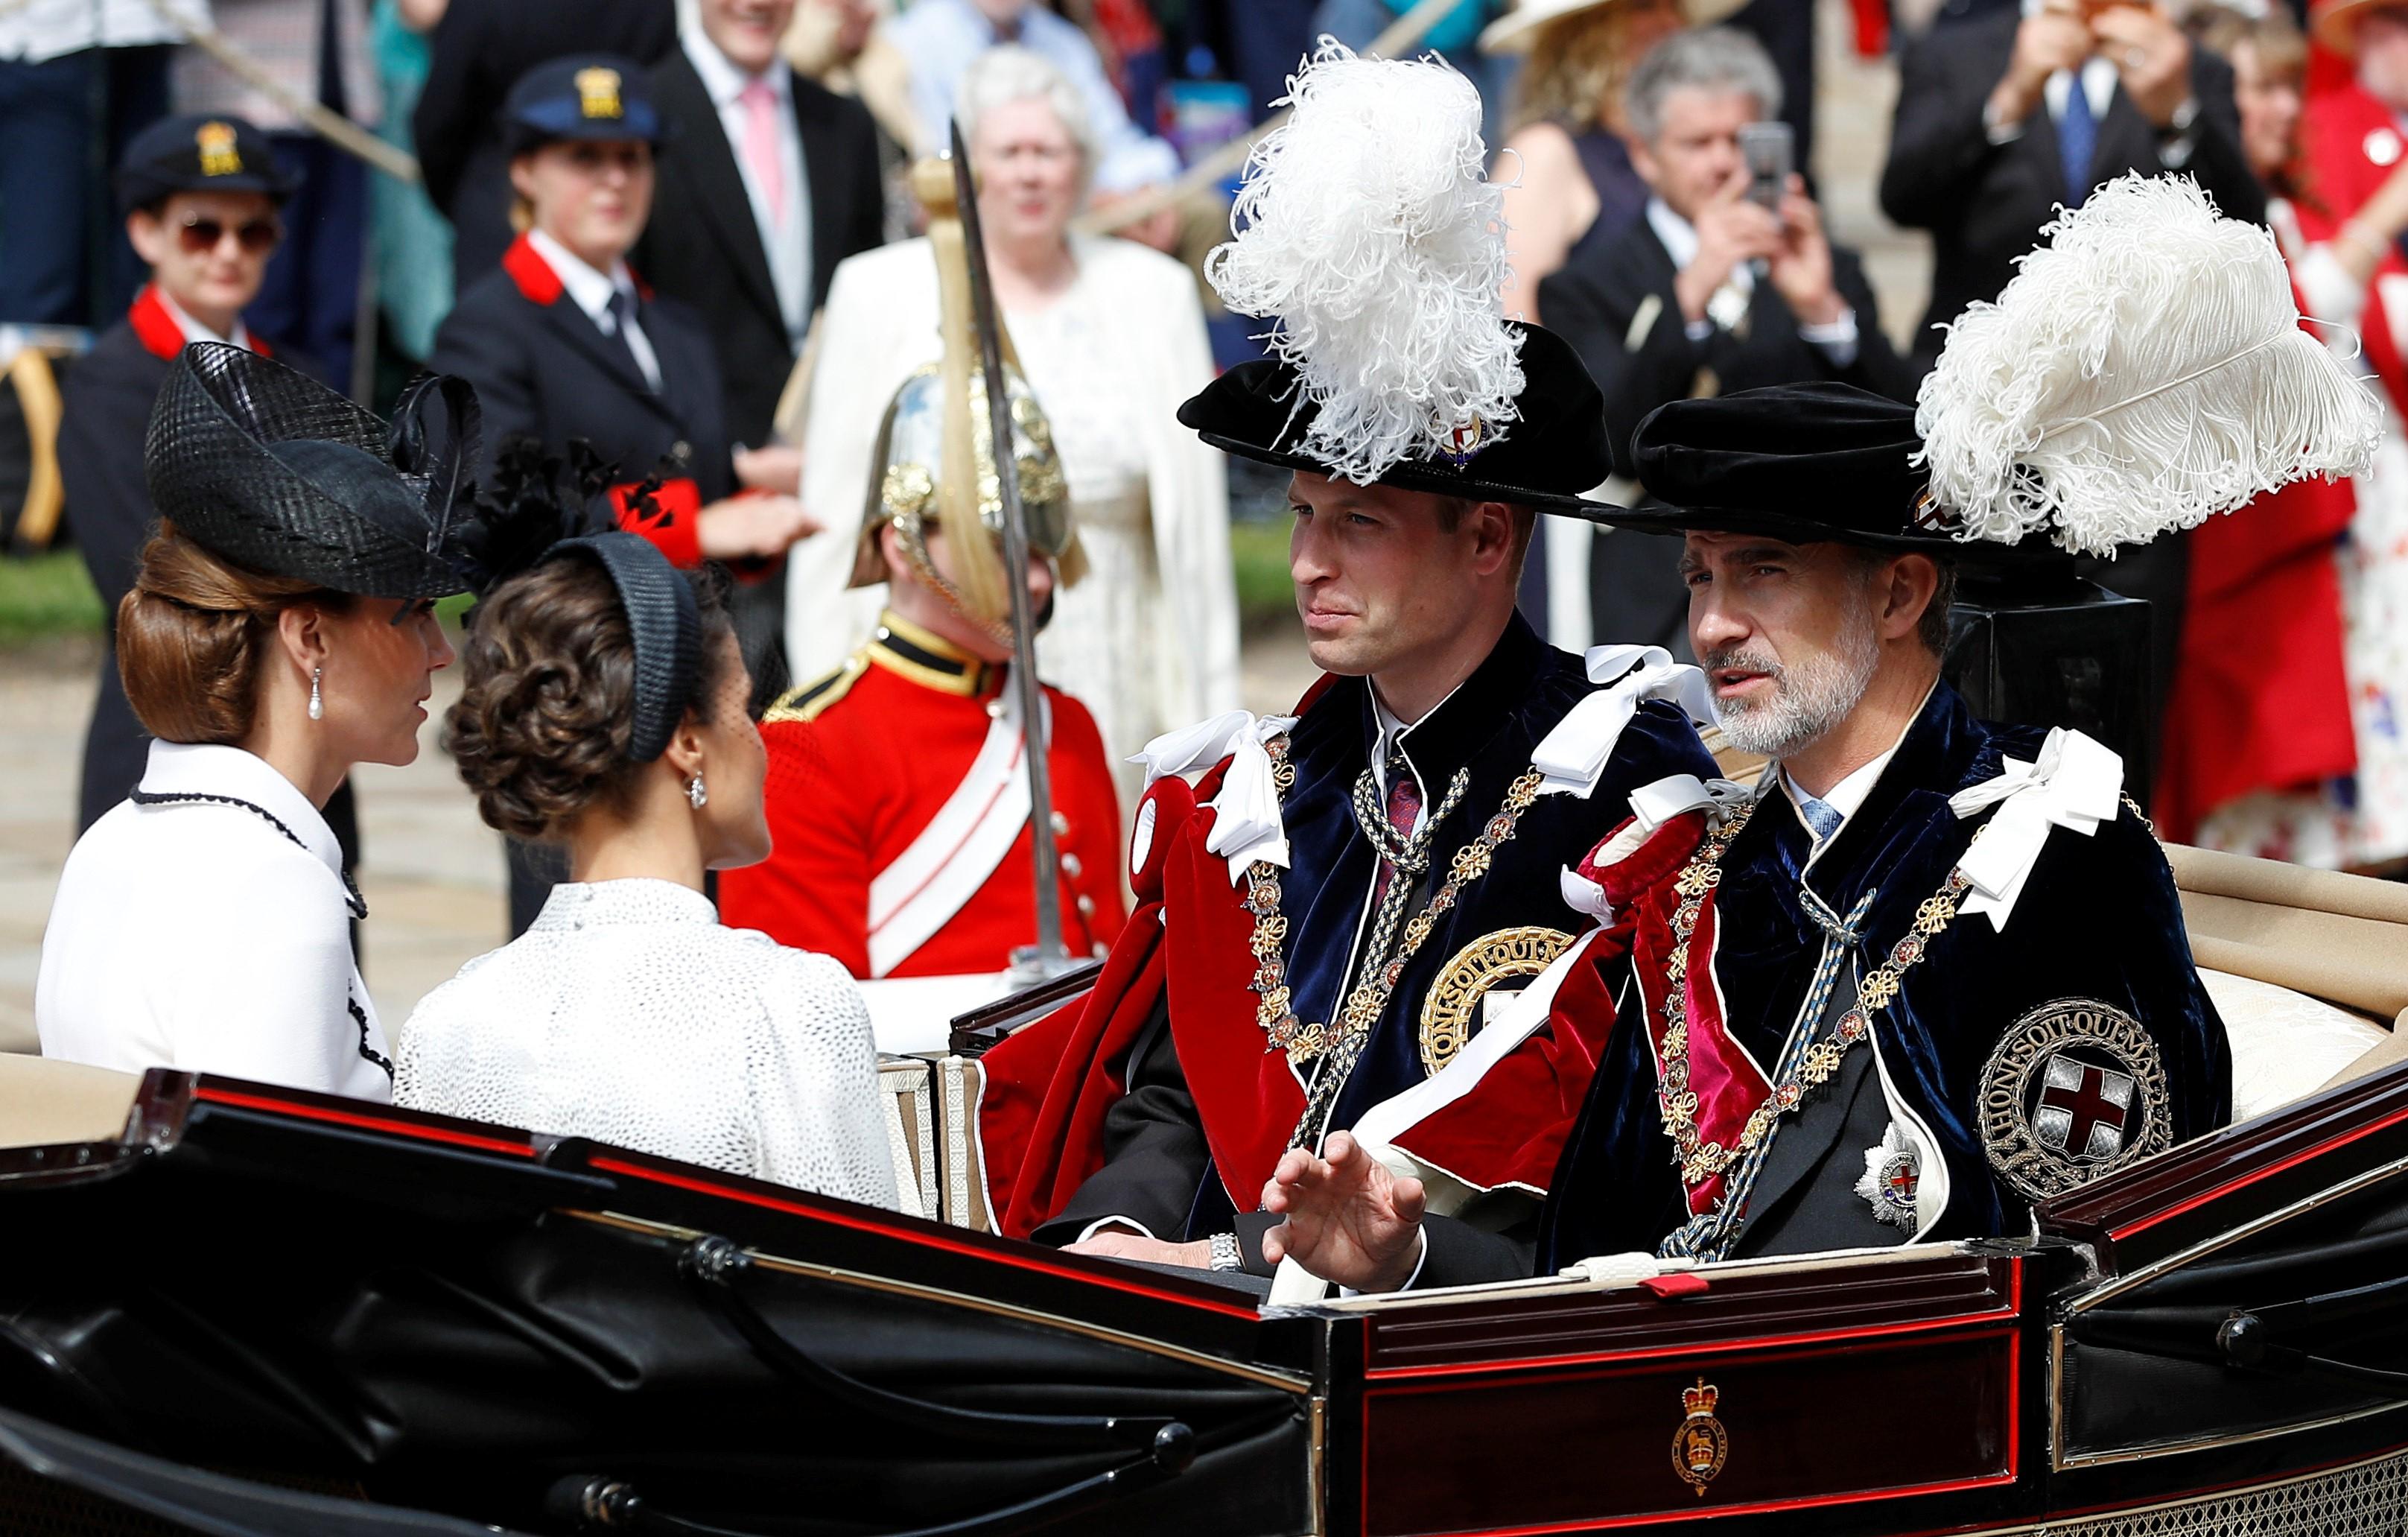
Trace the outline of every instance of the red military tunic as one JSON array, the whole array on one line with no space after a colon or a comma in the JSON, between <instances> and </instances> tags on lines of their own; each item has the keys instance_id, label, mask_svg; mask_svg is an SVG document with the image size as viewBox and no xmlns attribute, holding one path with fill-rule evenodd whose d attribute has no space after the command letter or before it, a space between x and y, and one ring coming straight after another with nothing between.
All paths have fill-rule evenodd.
<instances>
[{"instance_id":1,"label":"red military tunic","mask_svg":"<svg viewBox=\"0 0 2408 1537\"><path fill-rule=\"evenodd\" d=\"M1032 840L1024 812L998 863L980 855L977 813L993 797L961 792L977 775L1004 705L1005 668L983 664L889 611L871 639L835 672L780 699L762 722L769 760L767 809L775 849L763 865L722 874L719 901L725 924L765 931L783 944L834 955L859 979L998 972L1036 935ZM1050 756L1065 945L1079 957L1106 949L1125 923L1117 796L1099 734L1085 707L1048 686L1054 730ZM914 943L910 928L950 910L939 927ZM945 828L924 840L944 812Z\"/></svg>"}]
</instances>

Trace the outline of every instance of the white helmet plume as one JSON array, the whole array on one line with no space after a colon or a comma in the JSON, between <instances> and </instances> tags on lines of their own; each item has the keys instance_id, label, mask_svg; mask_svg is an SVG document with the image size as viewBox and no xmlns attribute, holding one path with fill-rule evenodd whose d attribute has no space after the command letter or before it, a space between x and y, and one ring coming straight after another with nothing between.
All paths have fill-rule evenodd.
<instances>
[{"instance_id":1,"label":"white helmet plume","mask_svg":"<svg viewBox=\"0 0 2408 1537\"><path fill-rule=\"evenodd\" d=\"M1289 82L1290 118L1257 144L1231 217L1235 238L1211 252L1205 272L1232 313L1274 319L1269 348L1300 377L1298 407L1310 402L1318 411L1301 449L1344 480L1369 484L1401 460L1448 454L1459 431L1494 442L1517 413L1512 404L1524 386L1517 334L1504 323L1500 294L1507 269L1500 188L1485 180L1479 96L1469 81L1442 62L1365 60L1326 37Z\"/></svg>"},{"instance_id":2,"label":"white helmet plume","mask_svg":"<svg viewBox=\"0 0 2408 1537\"><path fill-rule=\"evenodd\" d=\"M2318 339L2303 332L2288 274L2272 237L2265 228L2225 217L2188 178L2132 175L2109 183L2042 232L2055 239L2028 254L1997 302L1974 304L1956 324L1919 395L1917 421L1933 501L1960 519L1960 537L2011 543L2042 528L2066 551L2103 554L2241 507L2259 494L2315 473L2330 478L2362 469L2380 435L2380 411L2372 395Z\"/></svg>"}]
</instances>

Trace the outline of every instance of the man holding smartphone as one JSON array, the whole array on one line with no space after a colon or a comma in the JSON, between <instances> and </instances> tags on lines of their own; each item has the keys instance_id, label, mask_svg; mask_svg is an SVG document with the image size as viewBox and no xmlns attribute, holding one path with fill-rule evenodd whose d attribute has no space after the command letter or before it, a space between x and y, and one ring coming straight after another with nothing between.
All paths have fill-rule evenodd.
<instances>
[{"instance_id":1,"label":"man holding smartphone","mask_svg":"<svg viewBox=\"0 0 2408 1537\"><path fill-rule=\"evenodd\" d=\"M1626 91L1634 165L1652 192L1644 214L1612 238L1588 248L1541 283L1541 311L1574 347L1600 388L1619 473L1631 474L1627 450L1639 420L1670 400L1817 380L1845 381L1902 401L1913 399L1914 376L1880 330L1873 294L1856 254L1828 242L1820 211L1791 165L1778 77L1761 45L1743 32L1717 27L1679 34L1659 45L1635 68ZM1616 533L1592 544L1591 610L1597 639L1662 645L1686 656L1684 598L1671 570L1679 552L1672 540Z\"/></svg>"}]
</instances>

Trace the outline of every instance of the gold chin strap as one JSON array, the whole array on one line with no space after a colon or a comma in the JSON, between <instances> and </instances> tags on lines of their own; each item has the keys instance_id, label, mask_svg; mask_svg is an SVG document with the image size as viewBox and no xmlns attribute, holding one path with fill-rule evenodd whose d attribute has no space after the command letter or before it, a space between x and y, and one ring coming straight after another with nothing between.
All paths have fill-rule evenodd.
<instances>
[{"instance_id":1,"label":"gold chin strap","mask_svg":"<svg viewBox=\"0 0 2408 1537\"><path fill-rule=\"evenodd\" d=\"M980 627L982 633L1008 648L1014 642L1009 619L997 620L979 611L965 597L959 589L935 568L924 545L924 527L922 518L915 513L895 517L894 524L898 537L896 541L916 581L940 596L954 611Z\"/></svg>"}]
</instances>

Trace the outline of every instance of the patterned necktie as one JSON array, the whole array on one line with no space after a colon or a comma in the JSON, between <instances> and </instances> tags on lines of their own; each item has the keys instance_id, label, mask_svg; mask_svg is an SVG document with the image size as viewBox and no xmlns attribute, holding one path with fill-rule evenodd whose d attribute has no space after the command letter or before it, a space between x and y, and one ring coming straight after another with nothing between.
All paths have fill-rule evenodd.
<instances>
[{"instance_id":1,"label":"patterned necktie","mask_svg":"<svg viewBox=\"0 0 2408 1537\"><path fill-rule=\"evenodd\" d=\"M2082 68L2071 71L2064 110L2057 124L2058 145L2067 191L2066 208L2080 208L2092 187L2091 168L2098 139L2098 123L2091 108Z\"/></svg>"},{"instance_id":2,"label":"patterned necktie","mask_svg":"<svg viewBox=\"0 0 2408 1537\"><path fill-rule=\"evenodd\" d=\"M754 80L744 88L738 98L746 110L743 153L754 185L759 191L773 223L782 225L786 216L786 195L775 119L776 93L766 80Z\"/></svg>"},{"instance_id":3,"label":"patterned necktie","mask_svg":"<svg viewBox=\"0 0 2408 1537\"><path fill-rule=\"evenodd\" d=\"M1385 803L1386 818L1400 841L1409 841L1414 833L1423 806L1422 789L1401 753L1391 755L1386 768L1388 789ZM1381 863L1375 885L1372 908L1376 913L1386 896L1396 868L1384 859Z\"/></svg>"},{"instance_id":4,"label":"patterned necktie","mask_svg":"<svg viewBox=\"0 0 2408 1537\"><path fill-rule=\"evenodd\" d=\"M1826 801L1811 797L1802 797L1798 805L1801 814L1814 835L1817 845L1827 841L1840 829L1844 819L1838 810Z\"/></svg>"}]
</instances>

